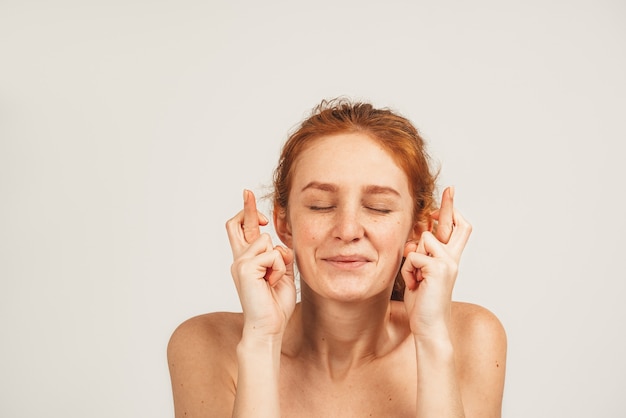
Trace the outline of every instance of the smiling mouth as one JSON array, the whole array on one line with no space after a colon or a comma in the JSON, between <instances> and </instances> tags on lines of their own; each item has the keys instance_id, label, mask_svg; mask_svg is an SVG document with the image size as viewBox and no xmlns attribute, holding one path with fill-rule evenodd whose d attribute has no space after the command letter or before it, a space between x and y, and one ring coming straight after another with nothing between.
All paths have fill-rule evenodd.
<instances>
[{"instance_id":1,"label":"smiling mouth","mask_svg":"<svg viewBox=\"0 0 626 418\"><path fill-rule=\"evenodd\" d=\"M344 269L355 269L363 266L369 263L371 261L365 257L359 256L336 256L334 257L323 258L323 262L324 261L328 263L337 268Z\"/></svg>"}]
</instances>

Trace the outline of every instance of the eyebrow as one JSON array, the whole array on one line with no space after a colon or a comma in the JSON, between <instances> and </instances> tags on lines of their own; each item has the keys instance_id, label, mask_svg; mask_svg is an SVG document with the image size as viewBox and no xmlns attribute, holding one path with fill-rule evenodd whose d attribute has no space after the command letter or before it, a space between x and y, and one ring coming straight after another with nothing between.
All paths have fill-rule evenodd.
<instances>
[{"instance_id":1,"label":"eyebrow","mask_svg":"<svg viewBox=\"0 0 626 418\"><path fill-rule=\"evenodd\" d=\"M393 188L385 186L374 185L370 185L365 188L365 194L388 194L395 195L399 197L401 196L399 192Z\"/></svg>"},{"instance_id":2,"label":"eyebrow","mask_svg":"<svg viewBox=\"0 0 626 418\"><path fill-rule=\"evenodd\" d=\"M313 181L304 186L301 191L304 191L308 189L315 189L323 191L331 192L335 192L339 189L336 185L328 183L324 183Z\"/></svg>"},{"instance_id":3,"label":"eyebrow","mask_svg":"<svg viewBox=\"0 0 626 418\"><path fill-rule=\"evenodd\" d=\"M383 194L400 196L400 193L398 191L391 187L376 185L369 185L364 188L364 193L370 195ZM338 186L330 183L325 183L313 181L304 186L301 191L304 191L308 189L314 189L322 191L331 192L338 192Z\"/></svg>"}]
</instances>

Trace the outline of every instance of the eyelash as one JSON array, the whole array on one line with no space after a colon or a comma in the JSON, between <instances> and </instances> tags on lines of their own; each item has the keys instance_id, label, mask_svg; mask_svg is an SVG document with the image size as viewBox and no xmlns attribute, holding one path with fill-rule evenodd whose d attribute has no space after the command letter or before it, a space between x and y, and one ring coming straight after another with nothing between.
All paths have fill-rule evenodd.
<instances>
[{"instance_id":1,"label":"eyelash","mask_svg":"<svg viewBox=\"0 0 626 418\"><path fill-rule=\"evenodd\" d=\"M335 208L335 206L322 207L318 206L309 206L309 209L313 211L327 211L331 210ZM383 214L388 214L392 212L390 209L381 209L370 207L366 207L366 209Z\"/></svg>"},{"instance_id":2,"label":"eyelash","mask_svg":"<svg viewBox=\"0 0 626 418\"><path fill-rule=\"evenodd\" d=\"M388 214L391 213L391 210L387 209L380 209L369 207L367 209L380 213L384 214Z\"/></svg>"}]
</instances>

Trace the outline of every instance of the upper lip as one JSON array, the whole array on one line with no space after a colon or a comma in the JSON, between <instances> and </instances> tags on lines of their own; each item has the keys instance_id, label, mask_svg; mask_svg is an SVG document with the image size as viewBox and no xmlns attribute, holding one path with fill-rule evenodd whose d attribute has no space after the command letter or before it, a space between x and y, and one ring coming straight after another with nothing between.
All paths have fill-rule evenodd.
<instances>
[{"instance_id":1,"label":"upper lip","mask_svg":"<svg viewBox=\"0 0 626 418\"><path fill-rule=\"evenodd\" d=\"M322 258L325 260L335 262L365 262L370 261L368 257L361 255L356 254L352 255L338 255L326 257Z\"/></svg>"}]
</instances>

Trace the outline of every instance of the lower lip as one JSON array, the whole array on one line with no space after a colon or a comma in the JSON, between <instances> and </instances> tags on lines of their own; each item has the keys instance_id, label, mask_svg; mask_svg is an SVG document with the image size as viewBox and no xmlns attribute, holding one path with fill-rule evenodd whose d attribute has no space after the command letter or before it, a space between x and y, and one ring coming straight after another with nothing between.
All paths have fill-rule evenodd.
<instances>
[{"instance_id":1,"label":"lower lip","mask_svg":"<svg viewBox=\"0 0 626 418\"><path fill-rule=\"evenodd\" d=\"M345 270L352 270L360 268L364 266L369 262L365 261L343 261L325 260L326 262L335 268Z\"/></svg>"}]
</instances>

